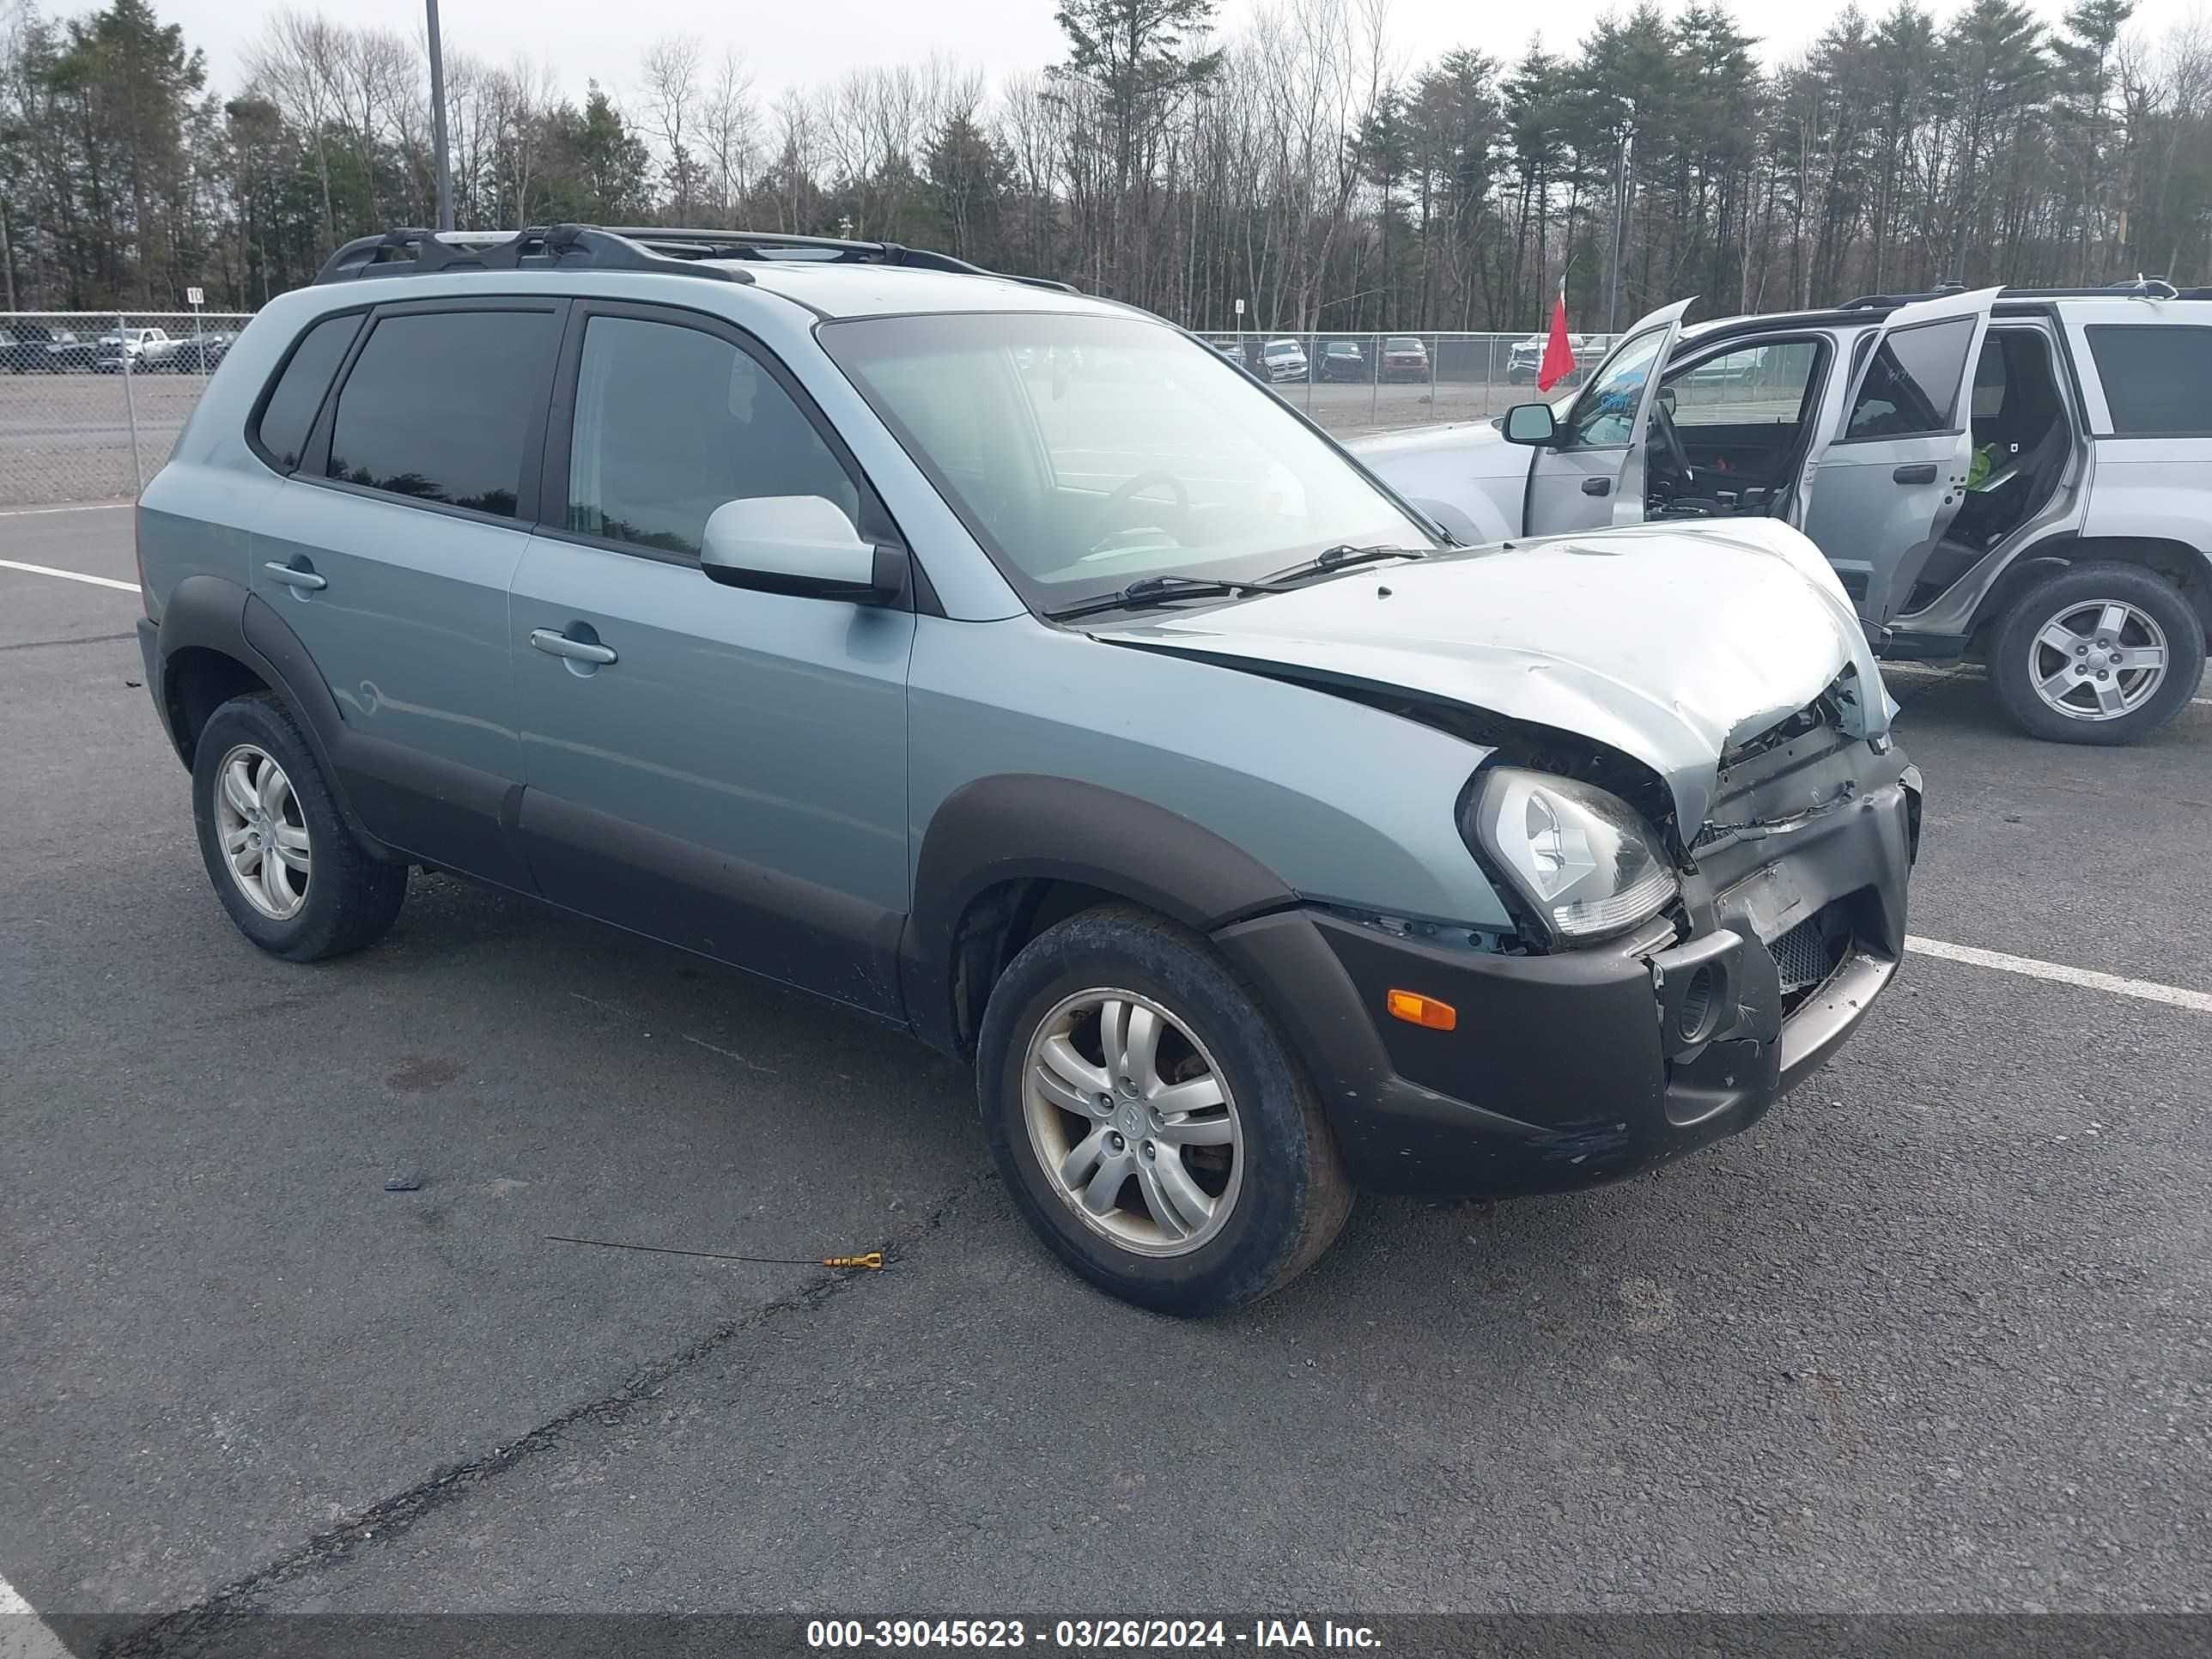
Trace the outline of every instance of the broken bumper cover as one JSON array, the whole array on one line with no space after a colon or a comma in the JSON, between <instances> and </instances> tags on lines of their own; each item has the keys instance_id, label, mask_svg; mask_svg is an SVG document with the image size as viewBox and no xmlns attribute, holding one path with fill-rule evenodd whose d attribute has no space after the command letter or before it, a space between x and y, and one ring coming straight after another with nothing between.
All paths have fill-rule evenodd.
<instances>
[{"instance_id":1,"label":"broken bumper cover","mask_svg":"<svg viewBox=\"0 0 2212 1659\"><path fill-rule=\"evenodd\" d=\"M1896 754L1856 763L1864 782L1850 806L1735 860L1714 859L1684 889L1689 927L1681 940L1644 935L1551 956L1510 957L1398 933L1317 907L1277 913L1224 929L1215 941L1263 992L1315 1078L1354 1182L1370 1190L1473 1196L1564 1190L1627 1177L1749 1127L1836 1050L1893 976L1904 947L1906 890L1918 822L1918 776ZM1382 1016L1389 989L1414 990L1457 1010L1454 1030L1427 1030Z\"/></svg>"}]
</instances>

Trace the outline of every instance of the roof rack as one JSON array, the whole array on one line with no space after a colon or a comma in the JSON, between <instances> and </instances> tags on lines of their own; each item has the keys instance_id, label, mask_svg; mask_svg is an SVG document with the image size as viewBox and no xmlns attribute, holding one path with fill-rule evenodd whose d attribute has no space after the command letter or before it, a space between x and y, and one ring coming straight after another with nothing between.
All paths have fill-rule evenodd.
<instances>
[{"instance_id":1,"label":"roof rack","mask_svg":"<svg viewBox=\"0 0 2212 1659\"><path fill-rule=\"evenodd\" d=\"M889 241L873 241L752 230L653 227L611 227L608 233L627 238L672 258L887 264L961 274L990 276L1054 291L1077 292L1071 284L1055 279L993 270L952 255Z\"/></svg>"},{"instance_id":2,"label":"roof rack","mask_svg":"<svg viewBox=\"0 0 2212 1659\"><path fill-rule=\"evenodd\" d=\"M2179 289L2163 277L2138 277L2100 287L2006 287L1999 289L1999 300L2135 297L2150 300L2212 298L2212 288ZM1905 304L1951 296L1966 291L1962 283L1945 283L1927 292L1862 295L1844 302L1838 310L1893 309Z\"/></svg>"},{"instance_id":3,"label":"roof rack","mask_svg":"<svg viewBox=\"0 0 2212 1659\"><path fill-rule=\"evenodd\" d=\"M745 283L755 281L750 273L723 261L808 260L823 263L873 263L972 275L992 276L1043 289L1073 293L1072 285L1051 279L995 272L950 255L890 242L858 241L774 233L655 227L608 228L565 223L510 232L439 233L417 228L401 228L348 241L326 261L314 280L320 284L364 276L428 274L451 270L549 269L572 264L584 268L680 273Z\"/></svg>"},{"instance_id":4,"label":"roof rack","mask_svg":"<svg viewBox=\"0 0 2212 1659\"><path fill-rule=\"evenodd\" d=\"M320 284L371 276L428 275L451 270L552 269L572 261L592 269L677 272L742 283L752 282L750 273L712 266L701 268L617 234L594 227L565 223L505 233L440 233L419 228L400 228L348 241L326 261L313 280Z\"/></svg>"}]
</instances>

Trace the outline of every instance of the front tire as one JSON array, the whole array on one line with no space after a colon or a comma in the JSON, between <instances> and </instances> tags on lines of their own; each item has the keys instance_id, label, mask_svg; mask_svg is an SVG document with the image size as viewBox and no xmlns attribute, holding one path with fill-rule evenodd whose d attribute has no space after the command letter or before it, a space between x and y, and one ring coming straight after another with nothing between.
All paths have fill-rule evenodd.
<instances>
[{"instance_id":1,"label":"front tire","mask_svg":"<svg viewBox=\"0 0 2212 1659\"><path fill-rule=\"evenodd\" d=\"M1352 1193L1312 1084L1266 1013L1201 938L1147 912L1113 906L1085 913L1053 927L1024 948L993 989L978 1045L979 1099L987 1136L1006 1184L1030 1224L1064 1263L1102 1289L1140 1306L1180 1315L1211 1314L1270 1295L1313 1263L1335 1238L1349 1212Z\"/></svg>"},{"instance_id":2,"label":"front tire","mask_svg":"<svg viewBox=\"0 0 2212 1659\"><path fill-rule=\"evenodd\" d=\"M2191 698L2203 674L2205 658L2204 624L2187 599L2173 586L2139 566L2100 561L2073 566L2033 587L2012 605L1996 631L1990 654L1991 678L2006 711L2024 731L2049 741L2112 745L2136 742L2169 721Z\"/></svg>"},{"instance_id":3,"label":"front tire","mask_svg":"<svg viewBox=\"0 0 2212 1659\"><path fill-rule=\"evenodd\" d=\"M349 829L314 755L288 710L270 693L233 698L211 714L195 742L193 775L194 817L204 862L219 898L241 933L266 951L293 962L309 962L353 952L374 942L392 926L405 895L407 867L375 859Z\"/></svg>"}]
</instances>

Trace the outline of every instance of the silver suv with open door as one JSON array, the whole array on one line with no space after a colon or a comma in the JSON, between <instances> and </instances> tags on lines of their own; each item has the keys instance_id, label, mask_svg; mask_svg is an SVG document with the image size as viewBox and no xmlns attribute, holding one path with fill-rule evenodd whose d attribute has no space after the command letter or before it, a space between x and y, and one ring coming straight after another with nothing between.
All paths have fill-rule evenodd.
<instances>
[{"instance_id":1,"label":"silver suv with open door","mask_svg":"<svg viewBox=\"0 0 2212 1659\"><path fill-rule=\"evenodd\" d=\"M1551 404L1521 404L1497 421L1381 435L1351 445L1368 465L1462 540L1485 541L1664 520L1776 517L1801 528L1823 551L1890 659L1984 659L2006 709L2029 732L2060 741L2121 744L2148 734L2184 707L2202 675L2212 593L2212 293L2146 282L2116 289L1954 291L1907 298L1872 296L1836 309L1682 325L1686 300L1639 320L1583 388Z\"/></svg>"}]
</instances>

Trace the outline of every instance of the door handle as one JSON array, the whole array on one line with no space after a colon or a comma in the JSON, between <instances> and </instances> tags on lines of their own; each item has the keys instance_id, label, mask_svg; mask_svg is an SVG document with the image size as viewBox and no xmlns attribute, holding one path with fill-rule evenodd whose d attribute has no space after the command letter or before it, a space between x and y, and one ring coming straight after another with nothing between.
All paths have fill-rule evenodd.
<instances>
[{"instance_id":1,"label":"door handle","mask_svg":"<svg viewBox=\"0 0 2212 1659\"><path fill-rule=\"evenodd\" d=\"M550 629L540 628L532 630L529 640L535 648L552 655L599 665L611 665L619 659L614 649L593 641L574 639Z\"/></svg>"},{"instance_id":2,"label":"door handle","mask_svg":"<svg viewBox=\"0 0 2212 1659\"><path fill-rule=\"evenodd\" d=\"M1611 489L1611 481L1603 477L1588 477L1582 481L1581 488L1583 494L1592 496L1603 496L1608 495Z\"/></svg>"},{"instance_id":3,"label":"door handle","mask_svg":"<svg viewBox=\"0 0 2212 1659\"><path fill-rule=\"evenodd\" d=\"M311 569L271 561L264 564L265 571L277 581L301 591L309 592L321 591L327 586L326 579Z\"/></svg>"},{"instance_id":4,"label":"door handle","mask_svg":"<svg viewBox=\"0 0 2212 1659\"><path fill-rule=\"evenodd\" d=\"M1900 485L1923 485L1935 483L1939 470L1934 462L1901 465L1893 470L1893 481Z\"/></svg>"}]
</instances>

